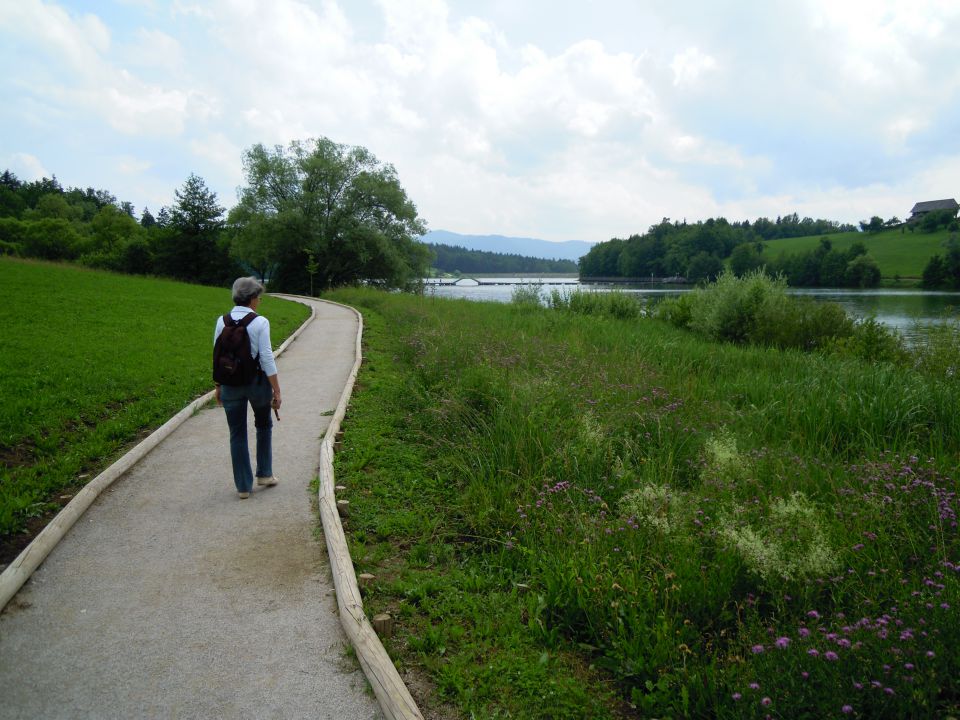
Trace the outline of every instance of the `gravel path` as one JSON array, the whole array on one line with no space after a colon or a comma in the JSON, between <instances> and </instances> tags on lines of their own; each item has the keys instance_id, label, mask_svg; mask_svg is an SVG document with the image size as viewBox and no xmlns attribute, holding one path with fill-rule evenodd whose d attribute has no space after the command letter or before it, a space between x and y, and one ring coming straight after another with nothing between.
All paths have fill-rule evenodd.
<instances>
[{"instance_id":1,"label":"gravel path","mask_svg":"<svg viewBox=\"0 0 960 720\"><path fill-rule=\"evenodd\" d=\"M0 615L0 718L291 718L370 719L383 717L359 667L349 655L338 617L323 541L315 537L316 520L308 485L316 473L322 436L353 364L357 322L349 309L317 301L317 318L277 361L284 403L274 430L274 468L281 484L255 491L249 500L239 500L232 482L226 421L221 408L205 409L187 421L96 501Z\"/></svg>"}]
</instances>

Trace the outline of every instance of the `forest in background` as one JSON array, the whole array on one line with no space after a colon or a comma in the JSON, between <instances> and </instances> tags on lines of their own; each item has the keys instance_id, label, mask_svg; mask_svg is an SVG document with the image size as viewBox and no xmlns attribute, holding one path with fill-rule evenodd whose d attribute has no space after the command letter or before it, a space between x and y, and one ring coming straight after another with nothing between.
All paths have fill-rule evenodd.
<instances>
[{"instance_id":1,"label":"forest in background","mask_svg":"<svg viewBox=\"0 0 960 720\"><path fill-rule=\"evenodd\" d=\"M433 268L445 273L522 273L526 274L547 273L576 273L578 269L577 263L571 260L538 258L525 256L519 254L472 250L463 247L440 244L426 243L434 255Z\"/></svg>"},{"instance_id":2,"label":"forest in background","mask_svg":"<svg viewBox=\"0 0 960 720\"><path fill-rule=\"evenodd\" d=\"M22 182L9 169L0 175L0 254L76 262L91 267L135 274L163 276L203 284L222 284L245 272L270 280L272 289L313 294L321 289L364 282L395 288L414 288L432 267L447 273L561 273L578 271L573 261L544 259L417 242L425 227L391 166L381 163L364 148L339 145L323 138L269 149L257 144L243 155L247 184L240 189L240 202L228 213L202 179L192 173L175 193L175 203L154 213L145 206L137 219L133 205L100 188L64 188L56 178ZM881 281L881 267L862 241L835 247L828 234L856 233L866 239L891 232L928 234L946 232L942 253L934 253L922 271L922 288L960 290L960 247L957 218L949 211L937 211L912 224L874 217L856 227L826 220L800 219L795 213L769 220L730 222L723 217L694 223L663 220L644 233L596 244L579 260L580 279L673 277L696 283L715 278L728 266L738 277L759 268L784 276L794 287L876 287ZM773 254L770 242L820 236L819 244L809 249Z\"/></svg>"},{"instance_id":3,"label":"forest in background","mask_svg":"<svg viewBox=\"0 0 960 720\"><path fill-rule=\"evenodd\" d=\"M715 279L727 265L738 277L762 267L772 274L783 274L792 287L876 287L881 281L881 269L863 242L855 242L846 247L835 247L827 235L859 232L866 239L897 228L904 234L937 232L946 229L950 234L944 255L932 258L933 271L924 271L924 288L960 288L960 250L956 239L957 219L948 211L930 213L917 223L902 223L897 217L885 221L878 217L860 223L859 227L826 220L800 219L795 213L772 220L761 218L752 223L748 221L730 223L724 218L712 218L698 223L673 222L665 218L644 233L595 245L580 263L580 278L612 278L681 277L692 283ZM783 239L821 236L817 246L807 250L773 254L768 243Z\"/></svg>"}]
</instances>

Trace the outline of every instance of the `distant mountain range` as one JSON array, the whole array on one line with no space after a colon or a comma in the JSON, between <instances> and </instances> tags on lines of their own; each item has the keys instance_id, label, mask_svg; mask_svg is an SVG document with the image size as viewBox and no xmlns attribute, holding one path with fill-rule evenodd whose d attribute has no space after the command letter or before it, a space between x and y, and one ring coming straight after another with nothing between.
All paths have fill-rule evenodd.
<instances>
[{"instance_id":1,"label":"distant mountain range","mask_svg":"<svg viewBox=\"0 0 960 720\"><path fill-rule=\"evenodd\" d=\"M465 235L443 230L435 230L429 232L420 239L425 243L442 244L462 247L467 249L519 255L536 258L577 260L586 254L595 243L584 241L575 241L553 242L530 238L522 238L497 235Z\"/></svg>"}]
</instances>

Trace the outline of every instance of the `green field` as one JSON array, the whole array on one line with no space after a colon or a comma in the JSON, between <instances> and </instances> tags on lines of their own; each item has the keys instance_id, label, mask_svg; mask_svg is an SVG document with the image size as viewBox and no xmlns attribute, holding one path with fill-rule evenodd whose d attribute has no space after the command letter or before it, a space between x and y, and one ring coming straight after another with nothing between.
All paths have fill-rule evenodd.
<instances>
[{"instance_id":1,"label":"green field","mask_svg":"<svg viewBox=\"0 0 960 720\"><path fill-rule=\"evenodd\" d=\"M385 642L396 663L434 691L417 695L432 716L556 720L590 718L955 718L960 710L960 544L957 465L960 458L960 382L952 368L921 372L921 364L870 363L830 355L712 343L651 318L617 319L559 309L341 291L331 297L360 308L365 316L364 363L346 420L335 472L352 509L346 524L355 568L378 578L364 593L367 613L391 612L398 631Z\"/></svg>"},{"instance_id":2,"label":"green field","mask_svg":"<svg viewBox=\"0 0 960 720\"><path fill-rule=\"evenodd\" d=\"M210 367L215 317L232 307L230 290L92 271L70 266L0 258L0 273L7 296L3 363L0 367L0 391L7 399L0 407L0 537L18 532L60 505L60 494L68 494L99 472L133 442L168 419L192 399L211 389ZM260 311L271 319L273 342L277 345L307 317L309 310L301 304L266 297Z\"/></svg>"},{"instance_id":3,"label":"green field","mask_svg":"<svg viewBox=\"0 0 960 720\"><path fill-rule=\"evenodd\" d=\"M862 242L879 265L884 279L891 279L897 276L904 279L919 279L929 259L936 254L944 255L946 242L951 234L945 230L929 233L918 231L910 232L896 228L875 234L852 232L826 235L836 249L846 249L856 242ZM823 236L811 236L766 241L764 253L768 257L775 258L782 254L805 252L815 249Z\"/></svg>"}]
</instances>

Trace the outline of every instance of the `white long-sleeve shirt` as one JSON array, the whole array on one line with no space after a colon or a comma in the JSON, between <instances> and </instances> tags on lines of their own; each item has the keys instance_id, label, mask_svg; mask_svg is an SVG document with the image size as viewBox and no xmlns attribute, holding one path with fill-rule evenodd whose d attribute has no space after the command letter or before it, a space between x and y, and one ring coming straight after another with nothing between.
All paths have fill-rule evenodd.
<instances>
[{"instance_id":1,"label":"white long-sleeve shirt","mask_svg":"<svg viewBox=\"0 0 960 720\"><path fill-rule=\"evenodd\" d=\"M261 368L268 377L277 374L277 368L271 345L269 320L263 316L258 316L247 326L247 330L251 345L251 354L254 359L259 358ZM244 306L236 306L229 312L234 321L242 319L246 314L253 312L251 308ZM214 344L224 328L223 316L218 316L214 336Z\"/></svg>"}]
</instances>

